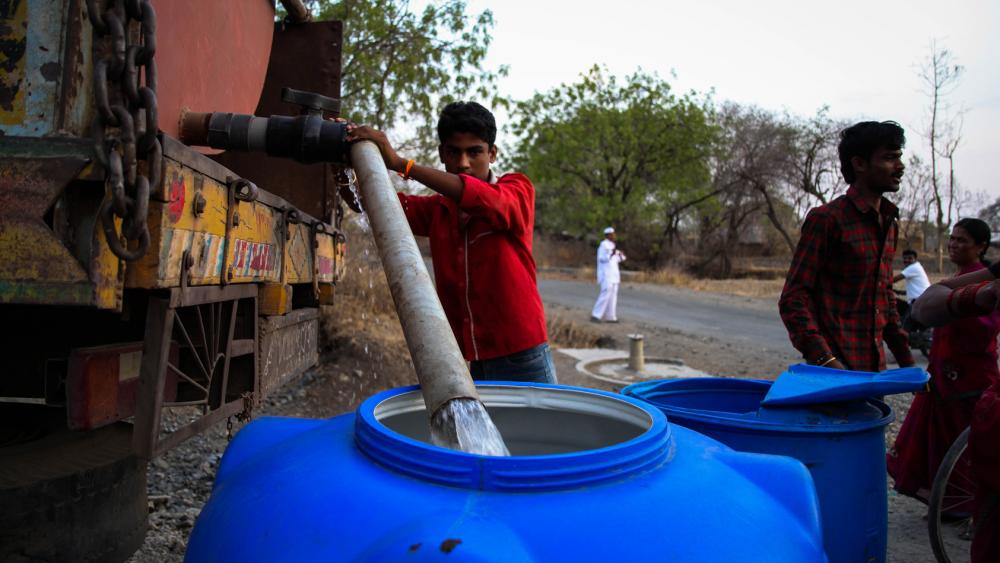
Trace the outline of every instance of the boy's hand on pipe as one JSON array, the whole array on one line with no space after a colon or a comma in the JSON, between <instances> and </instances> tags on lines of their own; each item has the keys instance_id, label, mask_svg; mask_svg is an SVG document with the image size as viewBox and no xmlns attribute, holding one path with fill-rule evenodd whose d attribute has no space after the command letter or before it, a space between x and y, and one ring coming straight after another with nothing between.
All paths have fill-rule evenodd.
<instances>
[{"instance_id":1,"label":"boy's hand on pipe","mask_svg":"<svg viewBox=\"0 0 1000 563\"><path fill-rule=\"evenodd\" d=\"M401 172L405 169L406 161L397 154L384 132L378 130L366 125L360 125L349 122L342 118L334 118L335 121L347 123L347 141L352 142L360 140L368 140L374 142L378 147L381 155L388 169L397 172Z\"/></svg>"}]
</instances>

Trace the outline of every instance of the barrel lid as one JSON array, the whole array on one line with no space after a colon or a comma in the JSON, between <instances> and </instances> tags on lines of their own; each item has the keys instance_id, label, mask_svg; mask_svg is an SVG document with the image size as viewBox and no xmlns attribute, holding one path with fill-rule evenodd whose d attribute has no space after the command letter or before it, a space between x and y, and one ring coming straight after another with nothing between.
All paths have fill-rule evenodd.
<instances>
[{"instance_id":1,"label":"barrel lid","mask_svg":"<svg viewBox=\"0 0 1000 563\"><path fill-rule=\"evenodd\" d=\"M766 407L781 406L801 406L820 403L847 401L920 390L924 388L929 378L927 372L917 367L898 368L881 372L864 372L834 369L804 364L797 364L791 366L778 377L761 403Z\"/></svg>"}]
</instances>

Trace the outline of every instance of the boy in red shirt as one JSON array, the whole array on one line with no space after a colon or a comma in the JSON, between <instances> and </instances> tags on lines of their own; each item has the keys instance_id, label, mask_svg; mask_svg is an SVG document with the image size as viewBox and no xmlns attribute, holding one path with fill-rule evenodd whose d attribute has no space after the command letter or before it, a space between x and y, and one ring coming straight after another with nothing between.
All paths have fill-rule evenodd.
<instances>
[{"instance_id":1,"label":"boy in red shirt","mask_svg":"<svg viewBox=\"0 0 1000 563\"><path fill-rule=\"evenodd\" d=\"M387 167L438 192L430 196L398 195L414 235L429 237L437 292L474 379L529 381L556 383L556 374L547 340L543 305L536 284L536 268L532 253L534 218L534 187L524 174L514 173L497 177L489 167L497 158L495 117L487 109L475 102L454 102L445 107L438 121L439 155L445 171L400 157L383 132L364 126L348 124L348 141L369 140L377 144Z\"/></svg>"}]
</instances>

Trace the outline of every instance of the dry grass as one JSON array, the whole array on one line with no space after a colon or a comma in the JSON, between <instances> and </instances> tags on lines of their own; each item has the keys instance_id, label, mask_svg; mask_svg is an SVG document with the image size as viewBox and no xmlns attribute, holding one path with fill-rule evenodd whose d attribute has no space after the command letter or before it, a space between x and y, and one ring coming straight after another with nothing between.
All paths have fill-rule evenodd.
<instances>
[{"instance_id":1,"label":"dry grass","mask_svg":"<svg viewBox=\"0 0 1000 563\"><path fill-rule=\"evenodd\" d=\"M358 225L357 221L349 221L346 227L349 244L345 277L336 285L336 305L324 308L322 319L323 334L333 346L352 346L363 349L367 342L374 341L384 342L393 345L398 344L405 349L405 342L394 305L372 236Z\"/></svg>"},{"instance_id":2,"label":"dry grass","mask_svg":"<svg viewBox=\"0 0 1000 563\"><path fill-rule=\"evenodd\" d=\"M569 348L594 348L600 346L603 335L589 326L578 323L558 315L546 315L548 337L550 344L560 347Z\"/></svg>"},{"instance_id":3,"label":"dry grass","mask_svg":"<svg viewBox=\"0 0 1000 563\"><path fill-rule=\"evenodd\" d=\"M363 349L366 343L379 342L405 351L405 341L372 236L354 221L346 227L349 245L346 274L336 288L336 305L324 308L322 319L323 333L333 347L349 346L356 349ZM559 315L549 315L546 321L551 344L563 347L597 347L603 335L591 326L574 322ZM592 279L594 274L592 268L582 270L582 274Z\"/></svg>"},{"instance_id":4,"label":"dry grass","mask_svg":"<svg viewBox=\"0 0 1000 563\"><path fill-rule=\"evenodd\" d=\"M752 277L721 279L698 278L676 267L669 267L654 271L628 271L623 274L623 282L674 286L693 290L756 298L778 298L784 285L784 277L773 279L759 279ZM538 276L547 279L593 281L595 277L594 269L589 267L575 269L565 269L541 271Z\"/></svg>"},{"instance_id":5,"label":"dry grass","mask_svg":"<svg viewBox=\"0 0 1000 563\"><path fill-rule=\"evenodd\" d=\"M533 238L533 256L539 268L576 268L582 265L594 263L597 243L577 240L554 240L550 237L540 235Z\"/></svg>"},{"instance_id":6,"label":"dry grass","mask_svg":"<svg viewBox=\"0 0 1000 563\"><path fill-rule=\"evenodd\" d=\"M784 278L770 279L757 279L753 277L746 277L738 279L712 279L698 278L682 270L675 268L666 268L651 272L638 272L628 281L675 286L694 290L757 298L777 298L780 294L784 284Z\"/></svg>"}]
</instances>

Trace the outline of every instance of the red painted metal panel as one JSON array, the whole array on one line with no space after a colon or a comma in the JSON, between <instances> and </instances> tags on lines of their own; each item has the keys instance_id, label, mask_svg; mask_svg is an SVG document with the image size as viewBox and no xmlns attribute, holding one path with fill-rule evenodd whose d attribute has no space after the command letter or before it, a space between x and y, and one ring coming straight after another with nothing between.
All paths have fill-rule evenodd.
<instances>
[{"instance_id":1,"label":"red painted metal panel","mask_svg":"<svg viewBox=\"0 0 1000 563\"><path fill-rule=\"evenodd\" d=\"M273 45L267 70L267 79L255 112L246 112L261 116L298 114L301 109L281 101L281 88L286 87L317 93L336 98L341 96L341 67L343 23L339 21L323 21L297 25L275 25ZM229 151L211 157L223 165L316 218L329 221L336 205L337 188L332 165L325 163L306 165L287 159L258 154ZM203 111L237 112L233 107L221 105Z\"/></svg>"},{"instance_id":2,"label":"red painted metal panel","mask_svg":"<svg viewBox=\"0 0 1000 563\"><path fill-rule=\"evenodd\" d=\"M152 0L157 16L157 45L156 60L158 76L158 118L160 130L177 139L181 111L223 111L252 114L257 106L266 75L274 28L274 3L267 0Z\"/></svg>"},{"instance_id":3,"label":"red painted metal panel","mask_svg":"<svg viewBox=\"0 0 1000 563\"><path fill-rule=\"evenodd\" d=\"M135 408L143 346L143 342L134 342L76 349L71 352L66 383L66 397L68 428L75 430L91 430L135 415ZM164 400L171 401L176 397L176 375L168 369L164 387ZM176 343L172 343L170 355L172 362L176 364L179 352Z\"/></svg>"}]
</instances>

